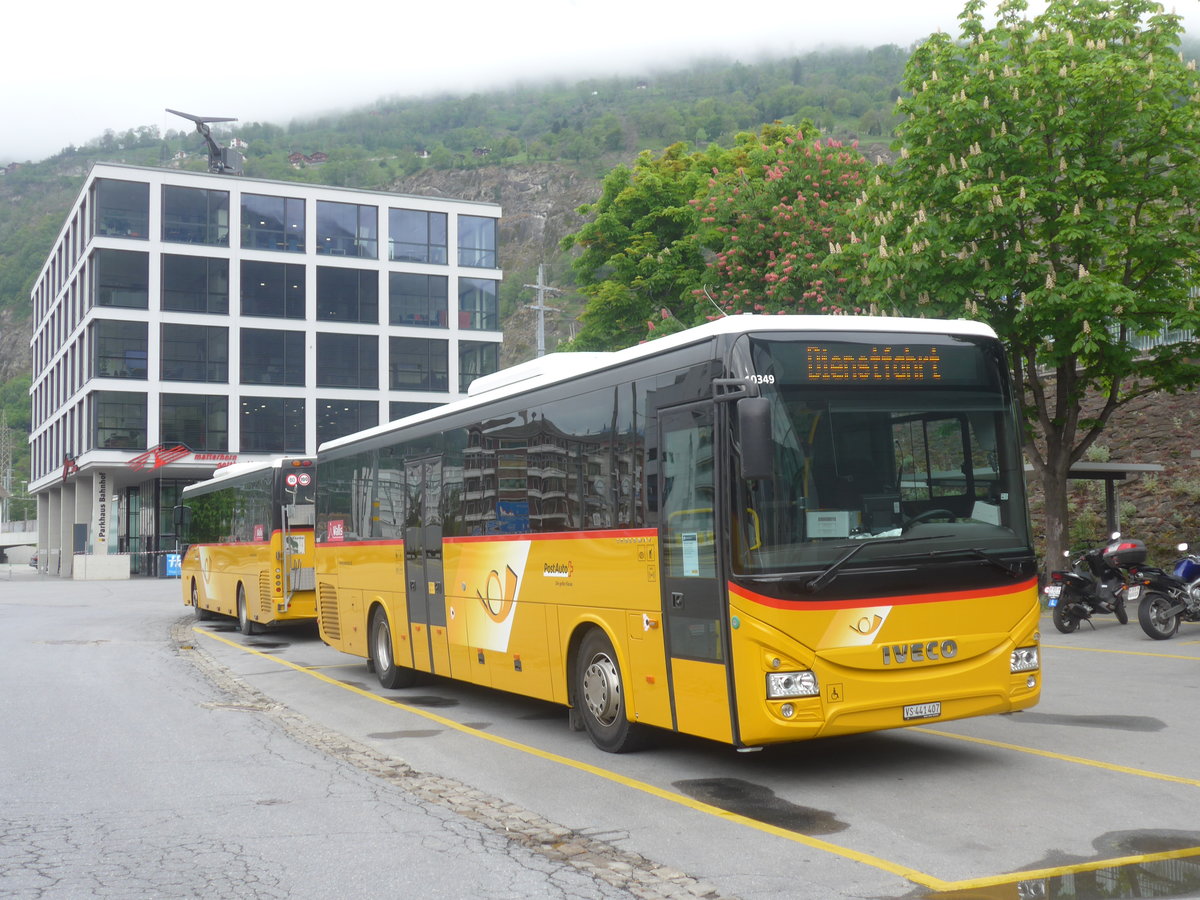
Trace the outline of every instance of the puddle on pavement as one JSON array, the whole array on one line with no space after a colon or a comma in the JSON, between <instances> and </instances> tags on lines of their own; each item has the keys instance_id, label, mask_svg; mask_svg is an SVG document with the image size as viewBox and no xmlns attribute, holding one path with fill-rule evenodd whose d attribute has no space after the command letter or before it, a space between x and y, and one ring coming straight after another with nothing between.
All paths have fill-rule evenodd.
<instances>
[{"instance_id":1,"label":"puddle on pavement","mask_svg":"<svg viewBox=\"0 0 1200 900\"><path fill-rule=\"evenodd\" d=\"M1200 832L1169 830L1154 830L1108 833L1094 842L1098 852L1096 859L1142 856L1152 857L1177 851L1188 851L1188 855L1176 858L1143 860L1122 865L1086 869L1040 878L1022 878L1018 875L1011 881L984 887L938 892L920 889L908 895L908 900L1107 900L1111 898L1194 898L1200 895ZM1026 867L1026 871L1090 866L1096 863L1071 858L1054 849L1042 859Z\"/></svg>"},{"instance_id":2,"label":"puddle on pavement","mask_svg":"<svg viewBox=\"0 0 1200 900\"><path fill-rule=\"evenodd\" d=\"M388 698L408 705L429 708L442 708L451 707L459 705L459 701L455 699L435 696L433 695L421 695L417 696L394 696Z\"/></svg>"},{"instance_id":3,"label":"puddle on pavement","mask_svg":"<svg viewBox=\"0 0 1200 900\"><path fill-rule=\"evenodd\" d=\"M837 833L847 828L848 824L840 821L830 812L796 805L779 797L769 788L736 778L714 778L678 781L673 783L674 787L692 798L735 814L794 832L810 836Z\"/></svg>"},{"instance_id":4,"label":"puddle on pavement","mask_svg":"<svg viewBox=\"0 0 1200 900\"><path fill-rule=\"evenodd\" d=\"M1087 727L1135 732L1156 732L1165 729L1166 723L1153 717L1112 715L1108 716L1055 714L1037 712L1023 711L1018 715L1012 717L1012 721L1021 724L1043 724Z\"/></svg>"},{"instance_id":5,"label":"puddle on pavement","mask_svg":"<svg viewBox=\"0 0 1200 900\"><path fill-rule=\"evenodd\" d=\"M561 718L565 718L566 712L565 708L555 708L517 716L518 719L528 721L551 720L557 720Z\"/></svg>"}]
</instances>

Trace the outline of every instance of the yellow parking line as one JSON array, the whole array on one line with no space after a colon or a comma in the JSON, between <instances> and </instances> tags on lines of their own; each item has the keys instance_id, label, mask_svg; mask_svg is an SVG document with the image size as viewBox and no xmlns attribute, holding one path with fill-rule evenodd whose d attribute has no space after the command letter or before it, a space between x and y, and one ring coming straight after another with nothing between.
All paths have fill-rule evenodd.
<instances>
[{"instance_id":1,"label":"yellow parking line","mask_svg":"<svg viewBox=\"0 0 1200 900\"><path fill-rule=\"evenodd\" d=\"M1176 659L1194 661L1200 661L1200 657L1184 655L1152 652L1148 651L1136 651L1072 645L1059 645L1049 644L1042 642L1041 647L1049 649L1059 649L1086 652L1107 653L1121 655L1133 655L1169 659ZM1188 643L1200 643L1200 642L1184 642Z\"/></svg>"},{"instance_id":2,"label":"yellow parking line","mask_svg":"<svg viewBox=\"0 0 1200 900\"><path fill-rule=\"evenodd\" d=\"M268 654L195 626L194 632L230 647L276 663L367 699L397 708L461 733L583 772L722 820L743 826L890 873L932 890L942 892L971 889L1115 866L1200 855L1200 847L1167 852L1126 857L954 882L945 880L885 859L765 823L597 766L534 747L468 726L445 717L334 679L311 667L300 666L274 655ZM978 743L1142 776L1182 782L1200 787L1200 782L1163 775L981 739L973 738L916 726L910 730L941 737Z\"/></svg>"},{"instance_id":3,"label":"yellow parking line","mask_svg":"<svg viewBox=\"0 0 1200 900\"><path fill-rule=\"evenodd\" d=\"M960 741L979 744L1065 762L1107 770L1112 772L1200 787L1200 780L1150 771L1079 757L1029 747L937 730L926 727L912 727L912 731Z\"/></svg>"}]
</instances>

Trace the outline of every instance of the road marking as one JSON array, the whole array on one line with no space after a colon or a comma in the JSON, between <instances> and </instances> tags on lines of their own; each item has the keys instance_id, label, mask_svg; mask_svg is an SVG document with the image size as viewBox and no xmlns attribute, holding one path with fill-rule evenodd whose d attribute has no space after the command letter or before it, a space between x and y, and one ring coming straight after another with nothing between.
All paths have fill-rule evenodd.
<instances>
[{"instance_id":1,"label":"road marking","mask_svg":"<svg viewBox=\"0 0 1200 900\"><path fill-rule=\"evenodd\" d=\"M1086 652L1106 653L1122 655L1133 655L1169 659L1176 659L1192 661L1200 661L1198 657L1185 655L1161 653L1146 651L1134 651L1105 648L1068 645L1058 645L1042 643L1042 647L1048 649L1056 649ZM1184 642L1188 643L1200 643L1200 642Z\"/></svg>"},{"instance_id":2,"label":"road marking","mask_svg":"<svg viewBox=\"0 0 1200 900\"><path fill-rule=\"evenodd\" d=\"M1040 749L937 730L926 727L917 726L909 729L916 732L1023 753L1030 755L1102 769L1116 773L1200 787L1200 780L1149 771L1091 759L1057 753Z\"/></svg>"},{"instance_id":3,"label":"road marking","mask_svg":"<svg viewBox=\"0 0 1200 900\"><path fill-rule=\"evenodd\" d=\"M765 823L600 767L544 750L468 726L430 711L403 703L400 699L385 697L327 676L317 669L342 667L306 667L258 650L193 625L193 632L238 650L257 656L369 700L397 708L455 731L591 775L728 822L740 825L887 872L938 892L946 892L1006 884L1104 868L1200 855L1200 847L1104 860L961 881L947 881L895 862ZM1177 781L1200 786L1200 782L1161 775L1038 750L914 726L909 730L934 736L983 744L1138 775Z\"/></svg>"}]
</instances>

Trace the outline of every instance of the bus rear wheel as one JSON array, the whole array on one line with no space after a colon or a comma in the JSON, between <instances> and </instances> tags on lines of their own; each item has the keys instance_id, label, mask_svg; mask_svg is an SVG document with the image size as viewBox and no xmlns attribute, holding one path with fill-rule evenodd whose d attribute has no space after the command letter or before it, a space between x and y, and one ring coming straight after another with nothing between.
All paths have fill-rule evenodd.
<instances>
[{"instance_id":1,"label":"bus rear wheel","mask_svg":"<svg viewBox=\"0 0 1200 900\"><path fill-rule=\"evenodd\" d=\"M244 635L252 635L256 633L256 627L254 622L250 619L246 601L245 589L240 583L237 589L237 615L240 632Z\"/></svg>"},{"instance_id":2,"label":"bus rear wheel","mask_svg":"<svg viewBox=\"0 0 1200 900\"><path fill-rule=\"evenodd\" d=\"M602 750L613 753L629 752L644 747L646 736L645 728L629 721L627 717L624 686L619 664L611 642L603 631L593 628L583 639L577 657L574 704L593 743Z\"/></svg>"},{"instance_id":3,"label":"bus rear wheel","mask_svg":"<svg viewBox=\"0 0 1200 900\"><path fill-rule=\"evenodd\" d=\"M391 689L411 686L415 680L415 671L396 664L389 621L386 612L381 608L376 608L372 615L369 632L370 658L381 686L386 689Z\"/></svg>"},{"instance_id":4,"label":"bus rear wheel","mask_svg":"<svg viewBox=\"0 0 1200 900\"><path fill-rule=\"evenodd\" d=\"M207 621L213 619L213 614L210 610L204 609L200 606L198 595L198 588L195 579L191 579L190 594L191 603L198 621Z\"/></svg>"}]
</instances>

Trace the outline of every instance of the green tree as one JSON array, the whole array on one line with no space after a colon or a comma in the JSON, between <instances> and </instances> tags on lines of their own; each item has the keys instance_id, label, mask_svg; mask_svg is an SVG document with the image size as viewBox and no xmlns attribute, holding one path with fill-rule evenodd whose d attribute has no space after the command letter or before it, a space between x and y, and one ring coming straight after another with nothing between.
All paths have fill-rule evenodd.
<instances>
[{"instance_id":1,"label":"green tree","mask_svg":"<svg viewBox=\"0 0 1200 900\"><path fill-rule=\"evenodd\" d=\"M1200 382L1195 342L1138 350L1138 340L1170 327L1196 329L1200 320L1188 291L1195 282L1200 236L1196 205L1200 192L1200 88L1195 68L1178 54L1181 20L1150 0L1050 0L1042 14L1028 19L1025 0L1002 0L993 27L984 27L984 0L968 0L960 17L961 37L936 34L915 50L906 69L898 139L899 158L867 192L860 244L844 249L862 265L863 298L909 313L976 317L991 324L1007 344L1028 425L1024 449L1045 489L1047 559L1057 559L1068 535L1066 477L1119 407L1150 391L1176 391ZM1084 415L1087 396L1100 397L1098 411Z\"/></svg>"},{"instance_id":2,"label":"green tree","mask_svg":"<svg viewBox=\"0 0 1200 900\"><path fill-rule=\"evenodd\" d=\"M572 264L576 280L589 302L581 317L582 327L570 346L578 350L607 350L628 347L646 335L646 322L663 308L673 310L690 305L691 290L697 286L706 267L701 248L695 239L699 216L691 203L706 179L702 168L705 155L689 153L685 144L674 144L658 156L643 151L632 168L619 165L604 178L600 199L579 209L582 215L594 217L577 232L565 237L560 244L565 251L575 247L581 251Z\"/></svg>"}]
</instances>

